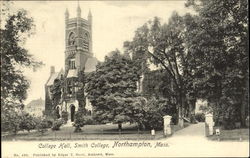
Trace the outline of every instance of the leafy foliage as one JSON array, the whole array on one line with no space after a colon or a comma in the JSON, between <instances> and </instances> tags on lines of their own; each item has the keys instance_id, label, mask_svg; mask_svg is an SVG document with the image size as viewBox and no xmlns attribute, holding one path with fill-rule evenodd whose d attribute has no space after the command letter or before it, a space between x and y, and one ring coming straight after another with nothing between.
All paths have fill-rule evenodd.
<instances>
[{"instance_id":1,"label":"leafy foliage","mask_svg":"<svg viewBox=\"0 0 250 158\"><path fill-rule=\"evenodd\" d=\"M248 6L247 1L241 0L235 0L229 1L223 0L219 1L215 0L207 1L197 1L189 0L187 6L194 8L198 15L199 16L188 17L189 21L193 21L187 23L190 33L187 43L188 48L194 55L199 66L195 71L195 72L200 74L199 81L196 85L199 90L200 88L200 96L208 100L213 110L217 125L220 121L224 126L231 126L228 128L233 128L232 124L239 121L244 125L248 107L248 76L249 72L248 61L248 39L247 35L248 31L248 21L247 10Z\"/></svg>"},{"instance_id":2,"label":"leafy foliage","mask_svg":"<svg viewBox=\"0 0 250 158\"><path fill-rule=\"evenodd\" d=\"M58 130L60 130L60 127L64 124L64 120L62 119L57 119L59 120L55 120L53 123L52 127L51 128L53 131Z\"/></svg>"},{"instance_id":3,"label":"leafy foliage","mask_svg":"<svg viewBox=\"0 0 250 158\"><path fill-rule=\"evenodd\" d=\"M79 103L79 107L82 108L84 108L86 103L85 87L86 81L86 77L84 71L85 70L81 70L78 74L79 78L78 76L78 82L77 80L78 84L78 87L77 96L76 96Z\"/></svg>"},{"instance_id":4,"label":"leafy foliage","mask_svg":"<svg viewBox=\"0 0 250 158\"><path fill-rule=\"evenodd\" d=\"M124 43L126 51L141 57L142 59L147 58L153 63L166 71L174 85L173 89L173 93L176 98L180 118L186 115L186 110L191 119L193 115L195 103L198 98L207 99L212 107L216 122L221 122L225 125L230 122L236 122L240 120L243 125L245 124L245 119L248 112L248 94L247 90L249 69L248 64L248 46L247 42L248 24L248 18L247 13L248 5L247 1L241 0L234 0L230 1L224 0L219 1L217 0L206 1L198 0L188 0L186 4L188 7L193 8L196 14L187 14L180 17L175 11L170 18L168 24L161 24L159 18L155 18L136 30L135 35L132 41Z\"/></svg>"},{"instance_id":5,"label":"leafy foliage","mask_svg":"<svg viewBox=\"0 0 250 158\"><path fill-rule=\"evenodd\" d=\"M52 102L54 108L55 110L55 108L60 102L61 97L62 93L61 88L62 90L63 83L63 79L55 79L53 84L50 90L51 94Z\"/></svg>"},{"instance_id":6,"label":"leafy foliage","mask_svg":"<svg viewBox=\"0 0 250 158\"><path fill-rule=\"evenodd\" d=\"M123 55L118 51L111 52L110 55L105 57L105 61L97 66L96 72L89 75L87 81L86 90L88 97L94 108L94 119L101 123L105 123L110 122L116 123L129 122L133 121L132 117L133 107L133 102L137 96L136 92L136 82L139 78L138 72L136 68L133 64L133 62L129 56Z\"/></svg>"},{"instance_id":7,"label":"leafy foliage","mask_svg":"<svg viewBox=\"0 0 250 158\"><path fill-rule=\"evenodd\" d=\"M203 113L196 113L195 115L195 119L199 122L205 122L205 114Z\"/></svg>"},{"instance_id":8,"label":"leafy foliage","mask_svg":"<svg viewBox=\"0 0 250 158\"><path fill-rule=\"evenodd\" d=\"M14 100L20 102L26 98L26 91L29 85L29 83L26 78L22 74L22 72L18 66L31 67L37 67L41 65L41 63L35 61L32 55L30 55L26 49L21 46L25 41L25 37L31 34L30 30L34 27L32 18L27 17L27 12L24 10L20 10L15 14L8 17L5 27L1 29L1 43L0 47L1 51L1 69L2 73L1 78L1 101L6 104L6 100Z\"/></svg>"},{"instance_id":9,"label":"leafy foliage","mask_svg":"<svg viewBox=\"0 0 250 158\"><path fill-rule=\"evenodd\" d=\"M54 123L50 120L46 119L40 119L38 124L37 127L38 132L40 132L42 136L47 130L49 129L47 128L51 128L53 124Z\"/></svg>"},{"instance_id":10,"label":"leafy foliage","mask_svg":"<svg viewBox=\"0 0 250 158\"><path fill-rule=\"evenodd\" d=\"M1 130L5 132L13 132L15 134L18 132L20 123L21 121L20 116L20 112L12 108L9 108L7 113L2 114L4 113L1 110Z\"/></svg>"},{"instance_id":11,"label":"leafy foliage","mask_svg":"<svg viewBox=\"0 0 250 158\"><path fill-rule=\"evenodd\" d=\"M196 92L193 86L191 86L195 78L193 74L191 73L193 70L191 66L189 66L188 58L190 57L190 53L185 50L185 25L183 17L179 16L175 11L169 20L168 24L161 24L159 18L155 17L153 20L146 23L141 27L136 30L135 35L132 41L126 43L130 43L130 47L126 47L131 50L134 55L139 49L141 53L144 53L144 56L157 66L163 69L167 73L169 81L164 81L164 84L170 84L170 87L164 87L166 90L170 88L169 92L171 91L177 102L177 106L179 110L179 116L181 119L184 115L184 109L188 109L186 102L193 100L196 100ZM194 108L190 108L189 112L192 113ZM194 106L194 104L191 105Z\"/></svg>"},{"instance_id":12,"label":"leafy foliage","mask_svg":"<svg viewBox=\"0 0 250 158\"><path fill-rule=\"evenodd\" d=\"M78 108L80 109L76 112L75 117L74 123L73 126L75 127L75 131L73 132L79 132L81 131L81 127L82 127L87 124L86 110L82 108Z\"/></svg>"},{"instance_id":13,"label":"leafy foliage","mask_svg":"<svg viewBox=\"0 0 250 158\"><path fill-rule=\"evenodd\" d=\"M31 130L36 129L37 124L38 122L37 118L36 118L32 116L28 113L23 112L20 118L21 120L19 126L20 130L27 130L29 132Z\"/></svg>"},{"instance_id":14,"label":"leafy foliage","mask_svg":"<svg viewBox=\"0 0 250 158\"><path fill-rule=\"evenodd\" d=\"M172 105L174 104L168 104L170 103L169 100L162 98L158 98L152 97L146 104L144 110L145 111L144 113L145 115L143 119L143 123L147 129L162 129L163 125L163 116L168 115L173 116L173 121L176 122L176 110L175 106Z\"/></svg>"},{"instance_id":15,"label":"leafy foliage","mask_svg":"<svg viewBox=\"0 0 250 158\"><path fill-rule=\"evenodd\" d=\"M26 98L27 94L27 90L30 84L23 74L23 67L36 69L43 63L35 61L33 56L23 47L27 37L28 37L32 34L32 30L34 27L32 18L28 17L26 10L20 10L13 14L9 12L9 9L5 9L3 16L5 26L0 29L1 38L0 39L1 65L0 63L1 71L1 121L5 129L17 132L18 128L19 121L18 114L20 109L23 109L24 106L22 102ZM11 4L7 7L11 9ZM6 4L9 2L5 2Z\"/></svg>"}]
</instances>

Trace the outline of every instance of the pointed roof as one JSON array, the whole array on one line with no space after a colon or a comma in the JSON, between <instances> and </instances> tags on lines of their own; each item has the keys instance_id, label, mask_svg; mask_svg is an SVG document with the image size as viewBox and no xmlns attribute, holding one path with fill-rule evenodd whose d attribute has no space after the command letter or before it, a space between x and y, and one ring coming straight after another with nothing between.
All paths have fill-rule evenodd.
<instances>
[{"instance_id":1,"label":"pointed roof","mask_svg":"<svg viewBox=\"0 0 250 158\"><path fill-rule=\"evenodd\" d=\"M96 70L96 65L98 64L98 60L94 57L89 57L91 58L88 58L85 64L85 72L87 73L92 72Z\"/></svg>"},{"instance_id":2,"label":"pointed roof","mask_svg":"<svg viewBox=\"0 0 250 158\"><path fill-rule=\"evenodd\" d=\"M89 10L88 17L92 17L92 14L90 8Z\"/></svg>"},{"instance_id":3,"label":"pointed roof","mask_svg":"<svg viewBox=\"0 0 250 158\"><path fill-rule=\"evenodd\" d=\"M77 17L80 17L81 15L81 10L79 2L79 0L78 0L77 11Z\"/></svg>"},{"instance_id":4,"label":"pointed roof","mask_svg":"<svg viewBox=\"0 0 250 158\"><path fill-rule=\"evenodd\" d=\"M48 86L50 86L54 84L54 80L59 78L60 76L64 74L64 72L62 68L59 72L54 72L56 73L51 74L45 85Z\"/></svg>"}]
</instances>

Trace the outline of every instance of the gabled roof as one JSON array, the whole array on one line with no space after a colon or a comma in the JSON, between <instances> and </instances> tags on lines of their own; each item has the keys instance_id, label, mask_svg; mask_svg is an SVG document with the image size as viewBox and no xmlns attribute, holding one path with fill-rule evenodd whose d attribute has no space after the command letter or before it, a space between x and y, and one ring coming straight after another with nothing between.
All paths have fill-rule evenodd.
<instances>
[{"instance_id":1,"label":"gabled roof","mask_svg":"<svg viewBox=\"0 0 250 158\"><path fill-rule=\"evenodd\" d=\"M55 79L57 79L62 75L63 75L64 72L62 68L60 71L61 72L56 72L50 75L50 76L45 85L48 86L54 85L53 84Z\"/></svg>"},{"instance_id":2,"label":"gabled roof","mask_svg":"<svg viewBox=\"0 0 250 158\"><path fill-rule=\"evenodd\" d=\"M88 58L85 64L85 72L87 73L92 72L96 70L96 65L98 64L98 60L94 57L89 57L91 58Z\"/></svg>"},{"instance_id":3,"label":"gabled roof","mask_svg":"<svg viewBox=\"0 0 250 158\"><path fill-rule=\"evenodd\" d=\"M76 77L77 77L77 70L75 69L71 69L68 71L67 78Z\"/></svg>"}]
</instances>

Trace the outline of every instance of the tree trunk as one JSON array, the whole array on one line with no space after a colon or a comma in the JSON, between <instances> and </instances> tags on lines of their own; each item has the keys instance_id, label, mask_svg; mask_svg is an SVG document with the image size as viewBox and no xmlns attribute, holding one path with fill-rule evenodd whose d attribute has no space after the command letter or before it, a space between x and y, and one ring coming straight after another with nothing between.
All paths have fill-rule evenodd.
<instances>
[{"instance_id":1,"label":"tree trunk","mask_svg":"<svg viewBox=\"0 0 250 158\"><path fill-rule=\"evenodd\" d=\"M122 123L118 123L118 129L120 133L122 129Z\"/></svg>"},{"instance_id":2,"label":"tree trunk","mask_svg":"<svg viewBox=\"0 0 250 158\"><path fill-rule=\"evenodd\" d=\"M188 116L189 118L191 123L195 123L195 118L194 120L195 113L195 109L196 99L193 99L189 101L189 107Z\"/></svg>"},{"instance_id":3,"label":"tree trunk","mask_svg":"<svg viewBox=\"0 0 250 158\"><path fill-rule=\"evenodd\" d=\"M241 126L244 127L246 126L246 108L247 108L246 104L248 104L247 96L246 93L247 95L247 90L244 90L242 98L241 107Z\"/></svg>"},{"instance_id":4,"label":"tree trunk","mask_svg":"<svg viewBox=\"0 0 250 158\"><path fill-rule=\"evenodd\" d=\"M183 112L184 101L185 103L184 98L181 92L180 94L180 101L181 101L179 106L178 113L178 125L182 128L184 127Z\"/></svg>"}]
</instances>

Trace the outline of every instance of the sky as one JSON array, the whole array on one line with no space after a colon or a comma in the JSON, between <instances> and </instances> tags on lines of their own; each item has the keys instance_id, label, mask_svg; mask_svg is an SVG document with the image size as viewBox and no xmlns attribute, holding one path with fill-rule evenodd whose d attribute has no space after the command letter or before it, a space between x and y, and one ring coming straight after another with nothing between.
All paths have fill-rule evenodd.
<instances>
[{"instance_id":1,"label":"sky","mask_svg":"<svg viewBox=\"0 0 250 158\"><path fill-rule=\"evenodd\" d=\"M185 2L184 0L160 1L151 1L79 1L82 12L82 17L86 19L90 9L93 17L93 26L92 30L93 40L93 51L94 55L99 61L103 61L104 57L110 52L116 49L123 51L123 41L132 40L135 30L154 17L160 17L161 22L167 22L173 11L177 11L181 15L189 11L184 7ZM15 9L24 9L28 11L29 16L33 17L36 28L35 33L32 37L28 38L24 46L37 60L41 61L46 65L34 72L31 70L25 70L25 75L31 84L28 92L28 96L25 103L29 103L31 100L40 98L44 99L45 95L44 86L49 77L51 66L55 66L56 71L58 71L62 68L64 68L65 34L64 14L67 7L69 11L70 18L76 17L77 1L14 1L13 3Z\"/></svg>"}]
</instances>

